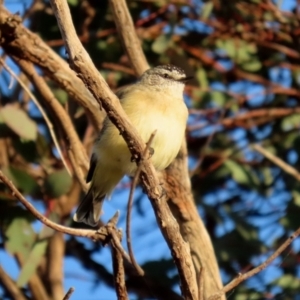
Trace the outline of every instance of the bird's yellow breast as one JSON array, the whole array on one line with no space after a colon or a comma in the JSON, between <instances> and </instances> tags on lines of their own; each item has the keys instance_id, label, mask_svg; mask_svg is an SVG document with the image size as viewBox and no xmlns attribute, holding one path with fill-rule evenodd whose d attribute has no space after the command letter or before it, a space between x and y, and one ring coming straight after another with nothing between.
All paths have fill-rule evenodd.
<instances>
[{"instance_id":1,"label":"bird's yellow breast","mask_svg":"<svg viewBox=\"0 0 300 300\"><path fill-rule=\"evenodd\" d=\"M157 131L151 145L154 150L152 160L154 167L158 170L165 169L174 159L178 153L183 139L188 115L187 108L182 99L182 93L175 98L166 91L155 92L136 89L135 91L127 94L121 102L123 108L130 120L132 124L137 130L145 143L148 142L152 132ZM136 164L131 162L131 155L123 138L116 127L109 121L108 122L104 131L94 150L104 168L122 168L124 173L129 175L133 175L136 169Z\"/></svg>"}]
</instances>

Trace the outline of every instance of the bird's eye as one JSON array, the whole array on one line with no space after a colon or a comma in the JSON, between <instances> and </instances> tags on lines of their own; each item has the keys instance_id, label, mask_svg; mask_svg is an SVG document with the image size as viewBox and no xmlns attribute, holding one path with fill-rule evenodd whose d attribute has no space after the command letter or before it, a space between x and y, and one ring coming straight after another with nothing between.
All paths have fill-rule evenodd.
<instances>
[{"instance_id":1,"label":"bird's eye","mask_svg":"<svg viewBox=\"0 0 300 300\"><path fill-rule=\"evenodd\" d=\"M165 74L163 74L164 79L165 78L169 78L169 76L166 72Z\"/></svg>"}]
</instances>

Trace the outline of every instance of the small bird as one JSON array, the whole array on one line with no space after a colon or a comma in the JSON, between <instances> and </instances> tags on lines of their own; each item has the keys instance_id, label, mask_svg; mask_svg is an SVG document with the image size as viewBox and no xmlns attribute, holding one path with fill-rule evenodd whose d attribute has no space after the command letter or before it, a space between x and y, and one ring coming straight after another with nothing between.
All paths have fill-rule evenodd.
<instances>
[{"instance_id":1,"label":"small bird","mask_svg":"<svg viewBox=\"0 0 300 300\"><path fill-rule=\"evenodd\" d=\"M147 143L152 133L156 131L154 138L151 144L152 152L151 160L156 170L163 170L169 166L178 154L184 137L188 115L188 111L183 99L183 93L185 82L190 79L181 68L171 65L160 65L144 72L137 82L121 89L116 93L121 102L122 107L133 125L137 130L144 142ZM90 167L86 181L91 183L90 187L88 192L81 202L73 218L77 222L83 222L91 226L97 226L101 213L102 205L105 197L110 195L113 190L118 183L125 175L134 176L137 168L136 163L131 161L131 155L126 143L116 127L110 121L107 116L99 136L94 145L90 163Z\"/></svg>"}]
</instances>

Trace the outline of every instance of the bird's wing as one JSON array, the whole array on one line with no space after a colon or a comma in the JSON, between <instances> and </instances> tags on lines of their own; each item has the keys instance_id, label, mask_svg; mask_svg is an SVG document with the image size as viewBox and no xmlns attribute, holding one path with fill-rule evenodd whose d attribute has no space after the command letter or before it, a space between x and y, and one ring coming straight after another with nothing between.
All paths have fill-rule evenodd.
<instances>
[{"instance_id":1,"label":"bird's wing","mask_svg":"<svg viewBox=\"0 0 300 300\"><path fill-rule=\"evenodd\" d=\"M95 154L93 153L90 160L90 167L86 178L86 182L89 183L92 179L97 163L97 159ZM127 93L130 91L129 87L131 86L127 85L118 89L116 92L117 97L122 101ZM109 118L106 117L104 121L103 126L98 138L98 142L100 140L103 133L106 129L107 125L109 121Z\"/></svg>"},{"instance_id":2,"label":"bird's wing","mask_svg":"<svg viewBox=\"0 0 300 300\"><path fill-rule=\"evenodd\" d=\"M124 86L123 86L117 89L116 93L115 93L120 100L121 101L123 100L127 93L128 94L130 91L130 86L132 85L126 85Z\"/></svg>"},{"instance_id":3,"label":"bird's wing","mask_svg":"<svg viewBox=\"0 0 300 300\"><path fill-rule=\"evenodd\" d=\"M92 180L93 174L95 170L97 162L96 155L93 153L90 160L90 166L86 179L86 183L88 183Z\"/></svg>"}]
</instances>

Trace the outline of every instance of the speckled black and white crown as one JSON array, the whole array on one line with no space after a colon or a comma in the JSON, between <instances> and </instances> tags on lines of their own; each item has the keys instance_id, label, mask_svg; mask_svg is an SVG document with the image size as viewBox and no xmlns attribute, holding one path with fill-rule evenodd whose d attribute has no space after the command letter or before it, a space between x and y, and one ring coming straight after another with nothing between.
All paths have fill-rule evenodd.
<instances>
[{"instance_id":1,"label":"speckled black and white crown","mask_svg":"<svg viewBox=\"0 0 300 300\"><path fill-rule=\"evenodd\" d=\"M187 78L186 74L183 69L180 68L176 66L169 64L165 64L167 65L160 65L150 69L145 72L142 76L143 77L149 77L147 78L154 77L159 77L167 81L171 81L182 82Z\"/></svg>"},{"instance_id":2,"label":"speckled black and white crown","mask_svg":"<svg viewBox=\"0 0 300 300\"><path fill-rule=\"evenodd\" d=\"M154 68L152 69L158 69L165 70L169 72L175 72L179 74L186 75L183 69L181 69L181 68L174 65L168 64L164 65L161 65L157 66Z\"/></svg>"}]
</instances>

